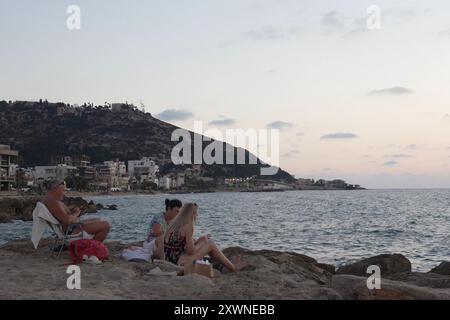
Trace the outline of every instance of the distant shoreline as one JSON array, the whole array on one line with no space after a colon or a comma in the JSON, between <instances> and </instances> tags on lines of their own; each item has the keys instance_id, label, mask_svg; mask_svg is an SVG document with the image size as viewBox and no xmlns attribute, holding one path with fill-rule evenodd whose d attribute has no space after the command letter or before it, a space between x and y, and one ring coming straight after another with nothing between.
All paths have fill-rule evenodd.
<instances>
[{"instance_id":1,"label":"distant shoreline","mask_svg":"<svg viewBox=\"0 0 450 320\"><path fill-rule=\"evenodd\" d=\"M260 189L256 190L246 189L226 189L208 190L210 189L202 190L187 190L147 191L149 192L143 191L116 192L84 191L68 191L66 194L67 197L82 197L105 196L123 196L146 195L180 194L210 193L228 193L234 192L253 193L276 192L284 192L307 191L353 191L376 190L374 189L361 188L359 189L329 189L313 188L311 189L268 189L264 190ZM15 191L0 191L0 198L13 198L36 197L43 196L36 193L22 193ZM376 189L377 190L384 190L385 189Z\"/></svg>"}]
</instances>

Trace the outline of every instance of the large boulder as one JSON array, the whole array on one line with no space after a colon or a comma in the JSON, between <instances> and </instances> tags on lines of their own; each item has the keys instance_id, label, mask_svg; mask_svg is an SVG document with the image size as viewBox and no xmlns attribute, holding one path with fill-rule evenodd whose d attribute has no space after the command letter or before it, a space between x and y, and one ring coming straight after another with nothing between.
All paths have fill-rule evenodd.
<instances>
[{"instance_id":1,"label":"large boulder","mask_svg":"<svg viewBox=\"0 0 450 320\"><path fill-rule=\"evenodd\" d=\"M450 275L450 262L446 261L444 261L436 267L429 271L431 273L433 273L443 275Z\"/></svg>"},{"instance_id":2,"label":"large boulder","mask_svg":"<svg viewBox=\"0 0 450 320\"><path fill-rule=\"evenodd\" d=\"M385 279L381 279L381 289L368 289L367 284L367 278L350 275L336 275L332 277L331 286L332 289L340 294L344 299L353 300L450 300L450 289L438 289L426 287L422 287L411 284L398 281L394 281Z\"/></svg>"},{"instance_id":3,"label":"large boulder","mask_svg":"<svg viewBox=\"0 0 450 320\"><path fill-rule=\"evenodd\" d=\"M368 276L367 270L369 266L374 265L379 266L381 270L381 274L383 277L387 275L404 272L411 272L411 262L404 256L400 254L384 254L380 255L361 260L357 262L339 267L336 273L339 274L348 274L360 276Z\"/></svg>"},{"instance_id":4,"label":"large boulder","mask_svg":"<svg viewBox=\"0 0 450 320\"><path fill-rule=\"evenodd\" d=\"M41 201L42 197L32 196L18 196L16 197L6 197L0 199L0 223L5 223L10 222L13 220L32 221L32 214L37 202ZM67 207L83 207L88 205L87 201L80 197L65 197L63 201ZM95 209L95 204L93 206Z\"/></svg>"},{"instance_id":5,"label":"large boulder","mask_svg":"<svg viewBox=\"0 0 450 320\"><path fill-rule=\"evenodd\" d=\"M406 283L412 284L417 286L435 288L445 289L446 288L450 288L450 276L433 273L405 272L407 273L400 273L386 276L389 280L400 281Z\"/></svg>"},{"instance_id":6,"label":"large boulder","mask_svg":"<svg viewBox=\"0 0 450 320\"><path fill-rule=\"evenodd\" d=\"M13 197L9 198L5 197L5 198L0 199L0 223L12 222L10 221L15 220L32 221L32 214L37 202L41 199L38 197Z\"/></svg>"}]
</instances>

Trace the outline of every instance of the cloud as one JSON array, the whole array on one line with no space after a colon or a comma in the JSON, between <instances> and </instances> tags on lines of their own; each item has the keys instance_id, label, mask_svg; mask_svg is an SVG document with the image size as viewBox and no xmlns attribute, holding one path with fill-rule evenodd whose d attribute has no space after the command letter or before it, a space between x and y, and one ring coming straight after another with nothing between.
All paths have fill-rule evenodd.
<instances>
[{"instance_id":1,"label":"cloud","mask_svg":"<svg viewBox=\"0 0 450 320\"><path fill-rule=\"evenodd\" d=\"M393 167L398 165L400 164L396 161L390 161L383 163L382 166L391 167Z\"/></svg>"},{"instance_id":2,"label":"cloud","mask_svg":"<svg viewBox=\"0 0 450 320\"><path fill-rule=\"evenodd\" d=\"M230 118L226 118L220 117L222 119L213 120L208 123L209 125L214 126L231 126L235 124L236 122L236 120Z\"/></svg>"},{"instance_id":3,"label":"cloud","mask_svg":"<svg viewBox=\"0 0 450 320\"><path fill-rule=\"evenodd\" d=\"M369 33L370 30L367 27L367 18L361 18L359 19L355 19L353 22L353 28L348 31L343 37L345 38L349 38L365 34Z\"/></svg>"},{"instance_id":4,"label":"cloud","mask_svg":"<svg viewBox=\"0 0 450 320\"><path fill-rule=\"evenodd\" d=\"M439 35L444 36L450 36L450 27L449 29L439 32Z\"/></svg>"},{"instance_id":5,"label":"cloud","mask_svg":"<svg viewBox=\"0 0 450 320\"><path fill-rule=\"evenodd\" d=\"M301 137L305 135L306 134L302 132L298 132L297 134L296 132L296 136Z\"/></svg>"},{"instance_id":6,"label":"cloud","mask_svg":"<svg viewBox=\"0 0 450 320\"><path fill-rule=\"evenodd\" d=\"M187 110L179 109L180 110L174 109L168 109L156 115L156 119L157 118L164 121L174 121L185 120L193 117L194 115L193 113Z\"/></svg>"},{"instance_id":7,"label":"cloud","mask_svg":"<svg viewBox=\"0 0 450 320\"><path fill-rule=\"evenodd\" d=\"M277 40L282 39L286 37L286 34L282 29L275 26L269 25L267 25L260 28L251 30L246 32L245 33L246 36L254 40L260 41L264 41Z\"/></svg>"},{"instance_id":8,"label":"cloud","mask_svg":"<svg viewBox=\"0 0 450 320\"><path fill-rule=\"evenodd\" d=\"M415 151L420 149L422 147L420 146L415 144L411 144L405 147L409 150L411 150Z\"/></svg>"},{"instance_id":9,"label":"cloud","mask_svg":"<svg viewBox=\"0 0 450 320\"><path fill-rule=\"evenodd\" d=\"M290 157L296 155L298 155L300 153L299 150L294 149L284 154L283 157Z\"/></svg>"},{"instance_id":10,"label":"cloud","mask_svg":"<svg viewBox=\"0 0 450 320\"><path fill-rule=\"evenodd\" d=\"M284 130L288 130L293 127L293 124L288 122L279 121L276 121L269 123L266 127L270 129L277 129L282 131Z\"/></svg>"},{"instance_id":11,"label":"cloud","mask_svg":"<svg viewBox=\"0 0 450 320\"><path fill-rule=\"evenodd\" d=\"M326 13L322 16L322 20L321 23L323 27L330 28L341 29L345 26L344 25L343 19L340 13L336 11L331 11Z\"/></svg>"},{"instance_id":12,"label":"cloud","mask_svg":"<svg viewBox=\"0 0 450 320\"><path fill-rule=\"evenodd\" d=\"M414 158L414 156L413 155L405 154L394 154L390 155L386 155L383 157L388 158L386 157L391 158Z\"/></svg>"},{"instance_id":13,"label":"cloud","mask_svg":"<svg viewBox=\"0 0 450 320\"><path fill-rule=\"evenodd\" d=\"M322 136L321 139L354 139L359 137L355 134L351 133L331 133Z\"/></svg>"},{"instance_id":14,"label":"cloud","mask_svg":"<svg viewBox=\"0 0 450 320\"><path fill-rule=\"evenodd\" d=\"M414 92L413 90L408 88L402 87L396 86L398 87L384 88L386 89L375 90L369 93L369 95L404 95L413 94Z\"/></svg>"},{"instance_id":15,"label":"cloud","mask_svg":"<svg viewBox=\"0 0 450 320\"><path fill-rule=\"evenodd\" d=\"M450 119L450 114L445 114L443 118L446 119Z\"/></svg>"}]
</instances>

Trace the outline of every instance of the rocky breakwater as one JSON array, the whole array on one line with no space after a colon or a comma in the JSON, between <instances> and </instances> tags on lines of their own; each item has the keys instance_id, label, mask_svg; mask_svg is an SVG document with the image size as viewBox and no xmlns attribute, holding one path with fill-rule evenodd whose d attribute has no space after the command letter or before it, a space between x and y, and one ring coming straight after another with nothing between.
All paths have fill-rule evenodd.
<instances>
[{"instance_id":1,"label":"rocky breakwater","mask_svg":"<svg viewBox=\"0 0 450 320\"><path fill-rule=\"evenodd\" d=\"M0 223L6 223L14 220L31 221L33 220L32 214L37 202L41 200L41 197L35 196L17 196L15 197L6 197L0 198ZM85 207L87 213L95 213L101 210L117 210L117 206L113 205L104 206L100 204L96 204L93 202L88 202L84 199L80 197L65 197L64 202L68 207Z\"/></svg>"},{"instance_id":2,"label":"rocky breakwater","mask_svg":"<svg viewBox=\"0 0 450 320\"><path fill-rule=\"evenodd\" d=\"M214 278L209 278L195 274L177 276L181 268L168 262L156 260L151 263L131 263L120 259L120 252L127 246L117 242L106 242L110 252L110 259L100 265L81 264L82 274L82 290L67 290L66 285L67 276L65 263L69 261L69 254L65 251L59 259L51 256L48 249L50 240L44 240L38 250L34 250L28 241L14 241L0 249L0 274L3 274L0 290L0 299L184 299L245 299L324 299L328 300L357 299L373 300L382 299L450 299L450 275L447 262L427 273L411 273L411 265L406 257L399 255L384 255L362 260L336 270L334 266L320 263L312 258L298 253L263 250L254 251L236 247L228 248L223 251L230 259L240 265L240 272L230 273L214 269ZM380 290L368 290L366 284L368 275L363 273L369 265L380 265L382 276Z\"/></svg>"},{"instance_id":3,"label":"rocky breakwater","mask_svg":"<svg viewBox=\"0 0 450 320\"><path fill-rule=\"evenodd\" d=\"M444 262L427 273L416 272L412 272L411 267L411 262L404 256L400 254L386 254L365 259L349 265L344 266L338 269L335 275L332 276L330 287L341 295L343 299L368 300L450 300L450 262ZM367 268L374 265L379 266L381 273L380 289L368 290L367 281L370 274L367 274Z\"/></svg>"}]
</instances>

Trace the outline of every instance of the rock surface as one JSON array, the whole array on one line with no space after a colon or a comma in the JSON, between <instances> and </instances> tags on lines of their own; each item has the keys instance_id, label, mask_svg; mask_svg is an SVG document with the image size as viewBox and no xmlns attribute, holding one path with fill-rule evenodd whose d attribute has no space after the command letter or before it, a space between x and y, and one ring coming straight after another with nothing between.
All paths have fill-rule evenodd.
<instances>
[{"instance_id":1,"label":"rock surface","mask_svg":"<svg viewBox=\"0 0 450 320\"><path fill-rule=\"evenodd\" d=\"M431 270L430 273L434 273L444 275L450 275L450 262L446 261L444 261L439 265Z\"/></svg>"},{"instance_id":2,"label":"rock surface","mask_svg":"<svg viewBox=\"0 0 450 320\"><path fill-rule=\"evenodd\" d=\"M0 198L0 223L6 223L15 220L32 221L32 213L36 205L36 203L42 199L42 197L34 196L16 196L14 197L8 197ZM97 205L91 201L90 203L80 197L64 197L64 203L69 207L87 207L86 213L97 213ZM111 206L115 208L114 210L117 210L117 206L113 205ZM102 210L105 207L101 206Z\"/></svg>"},{"instance_id":3,"label":"rock surface","mask_svg":"<svg viewBox=\"0 0 450 320\"><path fill-rule=\"evenodd\" d=\"M13 197L9 198L0 198L0 223L4 223L9 222L13 220L17 220L32 221L32 212L36 204L40 199L39 197Z\"/></svg>"},{"instance_id":4,"label":"rock surface","mask_svg":"<svg viewBox=\"0 0 450 320\"><path fill-rule=\"evenodd\" d=\"M409 260L404 256L400 254L382 254L384 255L379 255L365 259L359 261L348 265L342 266L337 270L337 274L347 274L361 276L368 276L367 272L367 268L372 265L377 265L380 267L382 276L386 276L392 274L403 272L411 272L411 264Z\"/></svg>"},{"instance_id":5,"label":"rock surface","mask_svg":"<svg viewBox=\"0 0 450 320\"><path fill-rule=\"evenodd\" d=\"M151 263L131 263L120 259L120 253L126 246L117 242L106 242L111 254L110 260L100 265L91 265L81 264L81 282L82 290L67 290L66 283L68 276L66 269L70 262L68 253L64 251L60 258L51 255L49 249L50 239L45 239L35 251L29 241L14 241L0 248L0 299L219 299L358 299L367 300L390 299L450 299L450 276L428 273L417 273L405 272L392 274L381 279L381 290L368 290L367 285L367 274L363 277L353 275L333 274L334 267L318 263L315 259L298 253L263 250L253 251L237 247L226 248L223 252L233 261L240 261L242 269L236 273L228 273L215 270L215 278L209 278L194 274L183 276L165 276L148 274L157 267L166 272L179 272L181 268L165 261L155 261Z\"/></svg>"},{"instance_id":6,"label":"rock surface","mask_svg":"<svg viewBox=\"0 0 450 320\"><path fill-rule=\"evenodd\" d=\"M450 289L439 289L414 285L414 284L385 279L381 279L381 288L378 290L369 290L367 286L367 278L351 275L336 275L332 277L331 288L340 294L344 299L361 300L450 300Z\"/></svg>"}]
</instances>

